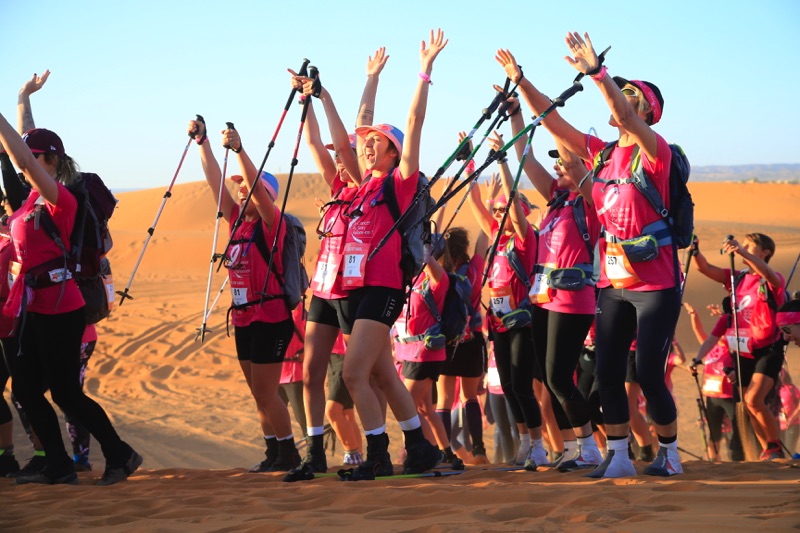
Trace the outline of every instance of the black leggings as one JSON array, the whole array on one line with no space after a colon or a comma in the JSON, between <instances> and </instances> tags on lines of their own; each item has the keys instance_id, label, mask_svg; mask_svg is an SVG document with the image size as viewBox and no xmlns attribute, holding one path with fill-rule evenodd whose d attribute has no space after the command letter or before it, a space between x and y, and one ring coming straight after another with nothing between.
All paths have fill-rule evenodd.
<instances>
[{"instance_id":1,"label":"black leggings","mask_svg":"<svg viewBox=\"0 0 800 533\"><path fill-rule=\"evenodd\" d=\"M10 375L7 365L5 361L6 357L6 344L3 342L7 339L0 339L0 344L3 349L3 360L0 360L0 395L2 395L2 391L4 391ZM4 398L0 398L0 424L4 424L12 421L13 417L9 405ZM15 351L12 356L16 356L16 351Z\"/></svg>"},{"instance_id":2,"label":"black leggings","mask_svg":"<svg viewBox=\"0 0 800 533\"><path fill-rule=\"evenodd\" d=\"M53 315L28 312L23 330L20 335L21 355L10 357L13 394L26 411L30 422L45 450L47 461L47 472L52 475L63 475L63 471L72 470L72 459L66 453L56 413L44 394L49 387L54 402L69 416L83 423L100 444L108 467L122 467L130 457L131 448L120 439L102 407L83 393L80 381L80 346L85 323L84 312L82 308L71 312Z\"/></svg>"},{"instance_id":3,"label":"black leggings","mask_svg":"<svg viewBox=\"0 0 800 533\"><path fill-rule=\"evenodd\" d=\"M553 402L553 409L560 429L578 428L583 426L591 420L591 413L586 400L574 383L574 375L583 347L584 342L595 315L579 314L572 314L550 311L539 306L533 306L532 321L534 351L539 368L543 371L544 382L548 390L559 402Z\"/></svg>"},{"instance_id":4,"label":"black leggings","mask_svg":"<svg viewBox=\"0 0 800 533\"><path fill-rule=\"evenodd\" d=\"M541 414L539 405L533 390L533 385L535 358L533 354L532 331L529 326L504 332L493 332L495 360L503 391L510 404L516 423L525 424L527 428L536 428L541 426Z\"/></svg>"},{"instance_id":5,"label":"black leggings","mask_svg":"<svg viewBox=\"0 0 800 533\"><path fill-rule=\"evenodd\" d=\"M605 424L624 424L629 422L628 402L625 387L629 350L634 337L637 341L636 356L636 376L647 402L649 412L654 422L659 425L669 425L677 419L677 413L674 400L665 383L665 367L681 305L679 292L674 288L657 291L633 291L610 288L599 289L596 323L597 374Z\"/></svg>"}]
</instances>

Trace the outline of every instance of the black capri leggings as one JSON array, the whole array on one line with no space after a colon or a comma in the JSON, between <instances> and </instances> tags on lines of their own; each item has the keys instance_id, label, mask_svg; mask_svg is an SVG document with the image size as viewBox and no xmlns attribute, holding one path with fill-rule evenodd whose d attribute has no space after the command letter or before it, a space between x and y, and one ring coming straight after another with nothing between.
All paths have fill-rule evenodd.
<instances>
[{"instance_id":1,"label":"black capri leggings","mask_svg":"<svg viewBox=\"0 0 800 533\"><path fill-rule=\"evenodd\" d=\"M633 291L610 288L599 289L596 324L597 377L599 384L604 419L606 424L624 424L629 422L628 404L625 386L629 348L633 339L637 339L636 358L636 376L647 402L650 415L657 425L668 425L676 420L677 414L674 400L665 383L665 367L681 305L679 292L674 288L657 291Z\"/></svg>"},{"instance_id":2,"label":"black capri leggings","mask_svg":"<svg viewBox=\"0 0 800 533\"><path fill-rule=\"evenodd\" d=\"M541 427L541 414L539 405L533 391L533 385L535 358L533 354L532 329L528 326L504 332L493 332L495 360L503 391L508 400L516 422L525 424L527 428Z\"/></svg>"},{"instance_id":3,"label":"black capri leggings","mask_svg":"<svg viewBox=\"0 0 800 533\"><path fill-rule=\"evenodd\" d=\"M581 314L572 314L550 311L539 306L533 306L532 321L534 351L539 368L543 370L544 381L547 388L558 401L553 408L560 429L579 428L589 422L591 417L590 410L586 400L574 383L574 375L583 347L584 342L595 315Z\"/></svg>"}]
</instances>

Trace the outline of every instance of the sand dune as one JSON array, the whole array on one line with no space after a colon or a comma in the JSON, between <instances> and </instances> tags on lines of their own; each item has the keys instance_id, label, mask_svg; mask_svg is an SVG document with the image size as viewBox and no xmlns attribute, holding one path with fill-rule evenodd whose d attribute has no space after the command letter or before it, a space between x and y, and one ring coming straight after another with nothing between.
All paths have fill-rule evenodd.
<instances>
[{"instance_id":1,"label":"sand dune","mask_svg":"<svg viewBox=\"0 0 800 533\"><path fill-rule=\"evenodd\" d=\"M365 529L384 531L518 531L529 530L698 531L724 526L733 532L800 527L799 470L790 462L709 465L684 454L686 475L670 479L645 478L593 481L579 475L544 470L534 473L492 471L489 467L472 467L460 475L439 479L391 479L345 485L330 477L288 486L276 475L248 475L243 470L262 458L263 447L252 401L234 355L233 340L225 335L225 312L230 301L226 290L208 322L210 332L203 343L195 339L202 320L216 208L205 183L188 183L174 187L130 289L132 297L99 326L100 339L88 371L87 390L105 406L123 437L145 456L144 468L127 482L104 490L91 485L104 466L98 446L92 452L96 472L82 474L79 487L14 487L9 480L0 484L4 504L0 519L1 531L58 531L94 528L110 531L346 531ZM714 252L725 235L761 231L774 237L779 250L772 264L787 275L800 249L800 186L783 184L692 183L697 208L697 232L706 255L723 266L727 260ZM116 245L110 255L118 290L127 283L165 190L154 189L119 194L120 204L111 224ZM307 263L311 269L318 246L314 197L326 195L318 175L296 175L287 207L308 226ZM680 446L689 452L702 455L701 435L697 427L696 386L688 372L675 371L675 393L679 404ZM689 276L686 299L698 307L721 300L724 290L693 272ZM690 354L699 346L683 316L676 335ZM15 437L19 458L27 459L29 446L17 423ZM800 350L791 346L788 357L797 381L800 377ZM392 421L392 454L397 460L402 437ZM477 229L466 207L456 222L473 231ZM224 269L212 277L212 299L225 277ZM341 446L328 458L332 473L341 462ZM223 221L219 247L223 248L228 227ZM535 203L542 203L534 191L526 192ZM797 278L791 288L800 288Z\"/></svg>"}]
</instances>

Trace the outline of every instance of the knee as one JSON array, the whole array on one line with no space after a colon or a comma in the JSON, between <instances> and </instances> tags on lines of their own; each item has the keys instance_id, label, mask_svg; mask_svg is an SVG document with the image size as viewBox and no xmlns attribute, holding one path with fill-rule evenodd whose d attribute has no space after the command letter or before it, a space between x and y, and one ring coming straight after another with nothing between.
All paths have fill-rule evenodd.
<instances>
[{"instance_id":1,"label":"knee","mask_svg":"<svg viewBox=\"0 0 800 533\"><path fill-rule=\"evenodd\" d=\"M345 366L342 374L342 378L346 387L352 394L356 394L365 387L369 387L370 379L369 373L357 368ZM379 377L375 376L374 378L379 387L381 384Z\"/></svg>"},{"instance_id":2,"label":"knee","mask_svg":"<svg viewBox=\"0 0 800 533\"><path fill-rule=\"evenodd\" d=\"M325 408L325 413L326 417L330 420L338 420L343 414L343 406L337 402L331 401L327 401Z\"/></svg>"}]
</instances>

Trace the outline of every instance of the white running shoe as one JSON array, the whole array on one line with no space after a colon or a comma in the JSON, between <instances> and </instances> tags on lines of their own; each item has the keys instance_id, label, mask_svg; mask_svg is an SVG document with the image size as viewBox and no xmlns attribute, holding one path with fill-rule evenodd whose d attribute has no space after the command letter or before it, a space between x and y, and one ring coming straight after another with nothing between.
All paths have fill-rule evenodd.
<instances>
[{"instance_id":1,"label":"white running shoe","mask_svg":"<svg viewBox=\"0 0 800 533\"><path fill-rule=\"evenodd\" d=\"M596 446L579 446L576 454L572 459L563 461L558 466L559 471L564 472L569 472L591 468L595 468L603 462L603 458L599 450Z\"/></svg>"},{"instance_id":2,"label":"white running shoe","mask_svg":"<svg viewBox=\"0 0 800 533\"><path fill-rule=\"evenodd\" d=\"M344 464L349 465L360 465L364 462L362 456L358 450L352 451L345 451L344 458Z\"/></svg>"},{"instance_id":3,"label":"white running shoe","mask_svg":"<svg viewBox=\"0 0 800 533\"><path fill-rule=\"evenodd\" d=\"M532 449L532 444L525 445L521 444L518 450L514 460L514 465L521 466L527 461Z\"/></svg>"},{"instance_id":4,"label":"white running shoe","mask_svg":"<svg viewBox=\"0 0 800 533\"><path fill-rule=\"evenodd\" d=\"M669 477L683 473L680 457L676 451L660 446L656 456L652 464L644 469L644 474L654 476Z\"/></svg>"},{"instance_id":5,"label":"white running shoe","mask_svg":"<svg viewBox=\"0 0 800 533\"><path fill-rule=\"evenodd\" d=\"M591 472L585 476L592 478L610 478L635 477L637 474L634 466L628 455L626 450L608 450L605 460Z\"/></svg>"}]
</instances>

